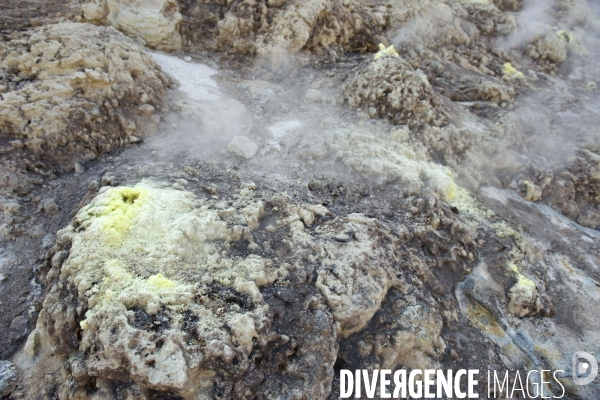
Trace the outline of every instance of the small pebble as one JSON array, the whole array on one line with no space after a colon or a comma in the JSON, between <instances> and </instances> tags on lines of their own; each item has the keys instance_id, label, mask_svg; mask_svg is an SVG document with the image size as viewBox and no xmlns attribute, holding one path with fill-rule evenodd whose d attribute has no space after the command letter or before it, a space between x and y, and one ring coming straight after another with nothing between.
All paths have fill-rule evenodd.
<instances>
[{"instance_id":1,"label":"small pebble","mask_svg":"<svg viewBox=\"0 0 600 400\"><path fill-rule=\"evenodd\" d=\"M129 138L130 143L135 144L141 143L142 141L142 139L136 136L132 135L130 135Z\"/></svg>"},{"instance_id":2,"label":"small pebble","mask_svg":"<svg viewBox=\"0 0 600 400\"><path fill-rule=\"evenodd\" d=\"M55 202L54 198L50 198L48 199L42 200L41 205L43 210L48 213L54 213L58 211L59 210L59 206Z\"/></svg>"},{"instance_id":3,"label":"small pebble","mask_svg":"<svg viewBox=\"0 0 600 400\"><path fill-rule=\"evenodd\" d=\"M458 361L459 357L457 352L455 351L457 350L452 349L450 352L450 356L454 361Z\"/></svg>"},{"instance_id":4,"label":"small pebble","mask_svg":"<svg viewBox=\"0 0 600 400\"><path fill-rule=\"evenodd\" d=\"M112 175L106 174L101 179L101 185L102 187L107 186L112 186L114 183L114 178Z\"/></svg>"}]
</instances>

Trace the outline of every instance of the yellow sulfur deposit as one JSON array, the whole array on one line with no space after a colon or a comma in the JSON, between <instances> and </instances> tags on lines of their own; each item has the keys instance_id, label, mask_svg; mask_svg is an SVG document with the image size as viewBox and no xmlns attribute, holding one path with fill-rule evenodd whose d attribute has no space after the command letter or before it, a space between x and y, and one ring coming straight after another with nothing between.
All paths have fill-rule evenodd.
<instances>
[{"instance_id":1,"label":"yellow sulfur deposit","mask_svg":"<svg viewBox=\"0 0 600 400\"><path fill-rule=\"evenodd\" d=\"M159 289L175 288L176 284L176 283L163 276L163 275L159 273L157 274L149 277L147 282L155 286Z\"/></svg>"},{"instance_id":2,"label":"yellow sulfur deposit","mask_svg":"<svg viewBox=\"0 0 600 400\"><path fill-rule=\"evenodd\" d=\"M108 198L101 213L102 223L102 228L106 235L107 239L110 244L116 244L130 228L133 221L149 197L149 192L141 188L119 187L121 188L109 189Z\"/></svg>"},{"instance_id":3,"label":"yellow sulfur deposit","mask_svg":"<svg viewBox=\"0 0 600 400\"><path fill-rule=\"evenodd\" d=\"M566 44L568 49L573 53L580 56L587 56L589 53L580 39L572 33L568 31L564 30L559 30L555 32Z\"/></svg>"},{"instance_id":4,"label":"yellow sulfur deposit","mask_svg":"<svg viewBox=\"0 0 600 400\"><path fill-rule=\"evenodd\" d=\"M511 263L510 262L509 267L516 275L517 281L511 288L508 294L509 301L507 305L507 310L514 316L520 318L537 313L542 309L542 305L540 301L539 294L535 283L530 279L523 275L515 264Z\"/></svg>"},{"instance_id":5,"label":"yellow sulfur deposit","mask_svg":"<svg viewBox=\"0 0 600 400\"><path fill-rule=\"evenodd\" d=\"M515 286L521 287L525 287L535 289L536 287L535 283L530 279L521 273L516 265L511 263L512 264L509 264L510 269L516 273L517 278L517 282Z\"/></svg>"},{"instance_id":6,"label":"yellow sulfur deposit","mask_svg":"<svg viewBox=\"0 0 600 400\"><path fill-rule=\"evenodd\" d=\"M449 169L435 165L425 165L420 174L420 178L424 181L437 192L447 201L451 201L457 198L459 189L454 180L454 177L452 173Z\"/></svg>"},{"instance_id":7,"label":"yellow sulfur deposit","mask_svg":"<svg viewBox=\"0 0 600 400\"><path fill-rule=\"evenodd\" d=\"M123 283L132 279L132 276L125 269L122 264L119 260L114 259L107 262L104 267L105 277L106 281L113 281Z\"/></svg>"},{"instance_id":8,"label":"yellow sulfur deposit","mask_svg":"<svg viewBox=\"0 0 600 400\"><path fill-rule=\"evenodd\" d=\"M399 55L392 45L386 48L381 42L379 45L379 50L375 55L375 59L378 59L385 56L398 57L399 57Z\"/></svg>"},{"instance_id":9,"label":"yellow sulfur deposit","mask_svg":"<svg viewBox=\"0 0 600 400\"><path fill-rule=\"evenodd\" d=\"M446 200L449 201L456 199L457 195L457 185L456 185L453 180L448 186L445 196Z\"/></svg>"},{"instance_id":10,"label":"yellow sulfur deposit","mask_svg":"<svg viewBox=\"0 0 600 400\"><path fill-rule=\"evenodd\" d=\"M519 79L523 79L524 75L518 70L514 67L513 67L511 63L505 63L502 68L503 76L504 78L508 80Z\"/></svg>"}]
</instances>

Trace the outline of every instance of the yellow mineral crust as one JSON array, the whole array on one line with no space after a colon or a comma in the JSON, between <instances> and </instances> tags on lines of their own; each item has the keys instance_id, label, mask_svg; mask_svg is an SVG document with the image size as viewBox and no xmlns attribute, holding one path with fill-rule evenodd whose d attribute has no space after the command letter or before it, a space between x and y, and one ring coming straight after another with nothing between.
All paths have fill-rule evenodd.
<instances>
[{"instance_id":1,"label":"yellow mineral crust","mask_svg":"<svg viewBox=\"0 0 600 400\"><path fill-rule=\"evenodd\" d=\"M559 30L555 32L566 44L568 49L573 53L579 56L587 56L589 53L582 41L579 37L572 33L568 31L564 30Z\"/></svg>"},{"instance_id":2,"label":"yellow mineral crust","mask_svg":"<svg viewBox=\"0 0 600 400\"><path fill-rule=\"evenodd\" d=\"M517 281L511 288L508 295L509 299L507 307L508 311L516 317L520 318L537 313L542 309L542 305L540 301L539 294L535 282L523 275L515 264L511 263L509 267L516 275Z\"/></svg>"},{"instance_id":3,"label":"yellow mineral crust","mask_svg":"<svg viewBox=\"0 0 600 400\"><path fill-rule=\"evenodd\" d=\"M257 255L251 255L243 259L226 257L223 253L229 242L252 238L250 231L264 212L264 206L251 195L242 196L225 210L217 201L200 199L190 192L171 189L170 185L144 181L133 187L120 187L104 189L90 204L80 210L71 225L59 232L59 236L68 237L71 242L70 255L61 268L61 279L73 285L81 297L86 299L87 309L85 317L79 324L82 334L81 350L89 349L106 330L133 318L133 309L140 308L149 315L155 315L162 310L192 310L195 314L204 316L207 329L226 324L236 327L232 341L241 345L245 352L251 352L254 320L259 327L264 304L259 288L285 275L287 271L282 267L274 267L272 262ZM205 281L216 282L230 287L249 296L256 304L255 311L236 314L215 315L214 310L193 301L198 293L198 284Z\"/></svg>"},{"instance_id":4,"label":"yellow mineral crust","mask_svg":"<svg viewBox=\"0 0 600 400\"><path fill-rule=\"evenodd\" d=\"M176 283L166 278L161 274L159 273L148 278L148 283L152 284L158 288L172 288L176 287Z\"/></svg>"},{"instance_id":5,"label":"yellow mineral crust","mask_svg":"<svg viewBox=\"0 0 600 400\"><path fill-rule=\"evenodd\" d=\"M503 76L506 80L523 79L524 77L525 76L510 63L505 63L502 68Z\"/></svg>"},{"instance_id":6,"label":"yellow mineral crust","mask_svg":"<svg viewBox=\"0 0 600 400\"><path fill-rule=\"evenodd\" d=\"M399 57L399 55L396 50L395 51L394 45L390 45L390 46L386 48L384 44L380 43L379 46L379 50L375 55L374 59L378 59L385 56L395 57Z\"/></svg>"},{"instance_id":7,"label":"yellow mineral crust","mask_svg":"<svg viewBox=\"0 0 600 400\"><path fill-rule=\"evenodd\" d=\"M249 257L242 261L224 258L220 254L223 244L244 237L249 238L249 220L257 221L264 211L262 203L245 198L227 213L220 212L217 205L207 204L190 192L173 190L148 182L143 182L133 187L109 188L100 194L77 214L74 225L66 232L73 242L70 259L63 266L62 275L71 278L78 288L81 295L90 295L90 309L106 301L117 299L127 305L145 306L150 303L165 302L178 305L187 297L185 288L191 285L187 273L205 274L224 284L229 284L254 297L260 297L257 287L273 282L274 276L265 272L269 263L259 257Z\"/></svg>"},{"instance_id":8,"label":"yellow mineral crust","mask_svg":"<svg viewBox=\"0 0 600 400\"><path fill-rule=\"evenodd\" d=\"M399 129L390 135L373 135L368 132L363 132L353 129L341 129L324 132L323 139L330 151L340 158L345 167L355 170L365 177L389 182L399 181L408 186L419 188L429 187L442 196L444 200L451 201L457 198L460 190L454 180L454 175L451 169L445 166L429 161L423 150L419 148L414 148L409 144L398 139L402 134L403 129ZM409 130L404 130L407 136Z\"/></svg>"},{"instance_id":9,"label":"yellow mineral crust","mask_svg":"<svg viewBox=\"0 0 600 400\"><path fill-rule=\"evenodd\" d=\"M149 197L148 190L139 188L121 187L122 188L109 189L105 203L101 207L100 216L102 228L105 233L107 241L113 245L118 244L123 235L129 231L132 224Z\"/></svg>"},{"instance_id":10,"label":"yellow mineral crust","mask_svg":"<svg viewBox=\"0 0 600 400\"><path fill-rule=\"evenodd\" d=\"M510 265L509 263L509 267L516 275L517 281L516 285L522 287L526 287L531 289L535 289L536 287L535 283L530 279L521 273L516 265L511 263Z\"/></svg>"}]
</instances>

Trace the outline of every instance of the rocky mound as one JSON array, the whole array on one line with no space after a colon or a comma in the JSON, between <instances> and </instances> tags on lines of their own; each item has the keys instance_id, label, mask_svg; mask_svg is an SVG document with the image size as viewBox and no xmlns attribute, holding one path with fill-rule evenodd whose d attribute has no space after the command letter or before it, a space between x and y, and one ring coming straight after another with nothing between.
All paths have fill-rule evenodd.
<instances>
[{"instance_id":1,"label":"rocky mound","mask_svg":"<svg viewBox=\"0 0 600 400\"><path fill-rule=\"evenodd\" d=\"M85 24L61 23L14 34L0 49L0 119L2 150L12 158L28 159L34 167L42 172L72 170L76 162L92 160L100 154L117 148L137 137L151 133L159 120L155 112L163 107L162 99L170 82L156 66L151 57L140 49L138 45L114 29Z\"/></svg>"},{"instance_id":2,"label":"rocky mound","mask_svg":"<svg viewBox=\"0 0 600 400\"><path fill-rule=\"evenodd\" d=\"M436 221L434 230L421 223L409 226L383 223L358 213L336 218L324 207L294 202L284 196L265 198L249 182L234 198L219 200L146 182L133 187L104 188L99 196L79 212L71 225L59 233L46 278L52 287L27 346L32 355L41 350L68 357L72 379L67 385L82 395L93 386L100 393L118 385L125 392L169 392L185 398L244 398L253 395L322 398L330 392L339 340L363 330L378 310L390 289L407 293L425 284L444 292L444 285L433 275L431 267L460 271L470 269L477 234L433 197L418 201ZM416 329L427 331L411 351L410 365L424 367L435 366L446 346L440 338L443 312L452 303L438 304L424 292L430 315L409 319L397 333L397 347L386 353L387 365L406 359L403 336ZM408 242L424 242L438 256L439 267L421 261ZM429 241L435 229L447 232L450 242ZM64 385L45 392L64 391Z\"/></svg>"},{"instance_id":3,"label":"rocky mound","mask_svg":"<svg viewBox=\"0 0 600 400\"><path fill-rule=\"evenodd\" d=\"M124 0L93 0L83 3L81 7L84 19L91 22L108 24L116 28L145 45L155 49L167 51L176 51L182 48L182 40L178 30L182 18L175 0L130 1Z\"/></svg>"},{"instance_id":4,"label":"rocky mound","mask_svg":"<svg viewBox=\"0 0 600 400\"><path fill-rule=\"evenodd\" d=\"M455 362L483 368L533 368L543 362L550 368L562 368L562 355L576 339L572 329L593 324L593 313L575 323L566 313L590 294L583 292L556 307L554 300L581 278L569 276L560 253L544 255L529 239L522 237L490 212L485 213L465 198L451 207L430 189L397 201L397 215L386 219L354 214L336 216L323 206L294 201L284 194L267 194L248 181L230 193L193 183L193 174L170 185L145 181L133 187L104 187L90 204L81 209L70 225L59 233L46 268L39 271L51 288L25 349L36 360L50 360L65 367L67 373L45 381L37 390L49 397L70 398L174 397L179 398L273 398L284 394L292 398L323 398L338 393L338 368L435 368ZM533 352L531 338L518 335L524 324L537 342ZM561 346L548 338L559 331L565 341ZM314 187L314 194L327 197L330 189ZM552 327L538 323L558 314ZM560 276L564 283L555 286L553 276ZM562 232L574 239L575 229ZM578 241L577 246L590 246L589 241ZM501 200L503 194L489 194Z\"/></svg>"},{"instance_id":5,"label":"rocky mound","mask_svg":"<svg viewBox=\"0 0 600 400\"><path fill-rule=\"evenodd\" d=\"M232 2L214 1L199 2L166 0L135 2L116 0L94 0L82 4L83 16L87 21L112 25L132 37L138 38L149 47L169 51L184 49L194 52L203 50L220 51L248 56L258 56L269 68L278 69L291 63L290 57L304 50L334 58L348 51L362 52L375 50L378 43L386 40L382 33L383 27L386 23L384 6L342 1L290 1L282 0L259 2L237 1Z\"/></svg>"},{"instance_id":6,"label":"rocky mound","mask_svg":"<svg viewBox=\"0 0 600 400\"><path fill-rule=\"evenodd\" d=\"M343 87L349 105L354 108L360 108L362 112L372 118L376 117L388 119L398 124L404 124L416 129L421 125L442 126L446 121L441 102L434 93L425 74L419 70L415 70L405 61L397 56L385 56L370 62L360 71L355 74Z\"/></svg>"}]
</instances>

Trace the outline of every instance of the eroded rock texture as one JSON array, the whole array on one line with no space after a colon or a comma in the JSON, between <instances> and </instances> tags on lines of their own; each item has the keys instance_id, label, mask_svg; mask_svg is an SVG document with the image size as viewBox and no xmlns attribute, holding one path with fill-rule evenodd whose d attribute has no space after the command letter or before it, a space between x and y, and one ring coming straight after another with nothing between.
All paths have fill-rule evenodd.
<instances>
[{"instance_id":1,"label":"eroded rock texture","mask_svg":"<svg viewBox=\"0 0 600 400\"><path fill-rule=\"evenodd\" d=\"M162 107L162 100L169 83L168 79L157 69L151 57L130 40L112 28L97 27L85 24L62 23L36 28L24 33L17 33L2 47L0 64L2 96L0 103L0 124L2 131L3 150L12 158L29 158L33 168L44 172L70 170L76 161L88 161L107 151L113 150L128 142L131 135L145 135L152 132L157 122L154 112Z\"/></svg>"},{"instance_id":2,"label":"eroded rock texture","mask_svg":"<svg viewBox=\"0 0 600 400\"><path fill-rule=\"evenodd\" d=\"M187 184L187 190L176 190L164 184L145 181L133 187L107 187L60 232L43 275L51 288L27 346L33 355L67 360L67 376L44 382L44 395L62 398L176 396L180 398L274 398L284 393L292 398L325 398L339 392L336 371L340 368L436 368L458 360L469 365L530 369L542 365L561 369L575 337L570 333L574 322L564 310L578 308L593 288L565 299L563 293L584 277L568 273L573 267L560 244L553 253L544 254L531 239L519 235L498 216L478 211L464 199L451 207L429 188L420 195L404 197L396 206L405 213L387 221L355 213L336 217L326 207L294 201L284 195L266 194L249 181L221 200L212 199L211 191ZM586 332L585 343L594 341L593 316L589 315L575 324ZM527 210L526 202L492 191L485 194L498 201L513 202L515 208ZM550 338L560 331L566 341L558 343ZM581 249L593 242L584 240L576 243ZM487 340L497 346L497 352L488 350ZM562 232L572 239L577 229ZM535 324L539 320L553 321L551 325ZM525 326L530 337L518 333ZM521 223L535 223L532 216ZM526 213L537 216L534 208Z\"/></svg>"},{"instance_id":3,"label":"eroded rock texture","mask_svg":"<svg viewBox=\"0 0 600 400\"><path fill-rule=\"evenodd\" d=\"M182 45L180 35L178 31L182 18L178 10L177 2L173 0L133 1L108 0L96 0L82 4L83 19L92 22L104 22L118 29L131 37L141 40L143 44L155 49L167 51L175 51L180 50Z\"/></svg>"},{"instance_id":4,"label":"eroded rock texture","mask_svg":"<svg viewBox=\"0 0 600 400\"><path fill-rule=\"evenodd\" d=\"M287 392L292 397L324 398L330 393L339 340L365 330L390 290L407 294L423 284L443 292L430 268L471 268L472 250L478 246L473 228L459 221L447 207L439 208L434 195L425 202L439 230L447 229L455 245L431 243L426 223L413 226L389 225L357 213L335 218L325 207L296 203L284 197L264 198L249 187L242 190L235 201L215 201L147 182L133 187L107 188L88 206L82 209L69 227L59 233L46 279L52 286L34 332L55 354L69 357L73 380L54 389L65 396L67 386L76 391L72 396L84 396L91 381L99 392L107 396L118 375L126 379L128 390L173 393L185 398L223 398L256 396L257 392L268 398ZM440 336L444 314L456 314L455 303L427 297L429 316L422 315L408 297L406 307L396 304L406 315L402 328L394 333L397 346L385 354L387 367L403 362L414 367L435 366L446 346ZM430 264L420 260L419 250L406 246L414 237L442 257ZM414 332L425 330L408 354L404 354Z\"/></svg>"},{"instance_id":5,"label":"eroded rock texture","mask_svg":"<svg viewBox=\"0 0 600 400\"><path fill-rule=\"evenodd\" d=\"M434 93L425 74L419 70L415 71L407 62L398 57L392 57L386 56L371 62L346 83L343 89L347 96L347 100L350 106L360 108L371 117L381 117L389 119L398 124L404 124L417 128L421 125L439 126L444 124L446 119L441 108L441 102Z\"/></svg>"}]
</instances>

